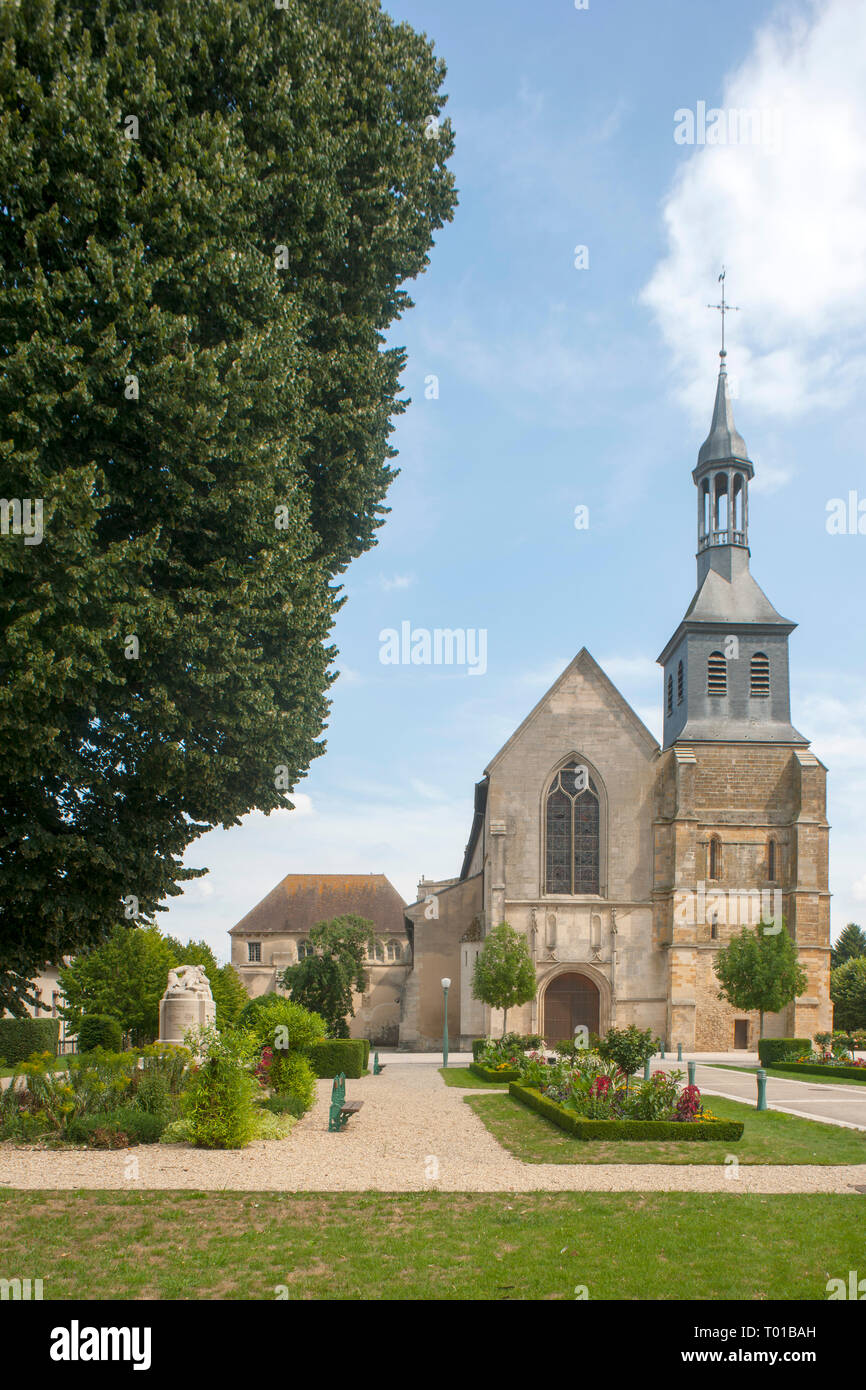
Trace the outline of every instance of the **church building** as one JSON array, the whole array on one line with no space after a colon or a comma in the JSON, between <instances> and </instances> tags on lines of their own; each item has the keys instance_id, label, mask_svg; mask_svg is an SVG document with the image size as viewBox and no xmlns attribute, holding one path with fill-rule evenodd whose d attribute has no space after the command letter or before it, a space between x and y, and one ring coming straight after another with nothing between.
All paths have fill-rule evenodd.
<instances>
[{"instance_id":1,"label":"church building","mask_svg":"<svg viewBox=\"0 0 866 1390\"><path fill-rule=\"evenodd\" d=\"M759 1016L738 1011L720 999L713 964L717 951L744 925L786 926L809 982L803 996L764 1023L768 1035L809 1037L831 1027L826 770L790 721L788 640L795 624L778 613L750 573L748 491L755 470L733 420L723 347L711 427L692 475L697 493L697 591L658 659L663 672L663 742L661 747L586 649L582 649L490 762L475 789L474 816L460 874L452 879L420 882L417 901L406 909L412 956L401 1005L400 1045L418 1050L441 1045L444 977L449 978L448 1027L453 1046L502 1030L502 1017L472 997L473 966L487 930L505 920L527 937L539 986L534 1002L508 1012L508 1030L542 1034L549 1043L572 1036L581 1025L596 1033L633 1023L690 1052L756 1048Z\"/></svg>"}]
</instances>

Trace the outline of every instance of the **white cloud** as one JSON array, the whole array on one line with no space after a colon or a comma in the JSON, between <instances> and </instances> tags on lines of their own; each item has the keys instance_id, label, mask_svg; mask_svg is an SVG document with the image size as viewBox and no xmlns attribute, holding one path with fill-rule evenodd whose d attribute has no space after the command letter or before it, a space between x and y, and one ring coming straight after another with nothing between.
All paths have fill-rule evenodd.
<instances>
[{"instance_id":1,"label":"white cloud","mask_svg":"<svg viewBox=\"0 0 866 1390\"><path fill-rule=\"evenodd\" d=\"M383 591L388 592L395 590L405 590L415 583L415 577L410 574L396 574L389 577L381 574L379 581L379 586Z\"/></svg>"},{"instance_id":2,"label":"white cloud","mask_svg":"<svg viewBox=\"0 0 866 1390\"><path fill-rule=\"evenodd\" d=\"M678 392L700 419L706 412L706 377L718 336L718 318L703 306L718 299L716 277L723 262L729 268L727 298L743 310L728 317L728 340L734 372L748 385L749 405L769 413L790 414L843 402L866 377L866 143L866 5L845 0L814 0L807 11L781 10L756 35L751 54L725 81L719 107L781 110L782 138L779 151L748 145L679 147L684 162L663 208L669 249L643 293L672 352ZM707 107L717 105L706 93Z\"/></svg>"}]
</instances>

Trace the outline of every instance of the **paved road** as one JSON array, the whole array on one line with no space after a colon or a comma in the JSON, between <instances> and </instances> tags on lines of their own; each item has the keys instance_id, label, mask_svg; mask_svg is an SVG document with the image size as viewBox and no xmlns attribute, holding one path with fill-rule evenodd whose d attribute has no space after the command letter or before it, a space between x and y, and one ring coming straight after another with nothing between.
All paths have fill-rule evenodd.
<instances>
[{"instance_id":1,"label":"paved road","mask_svg":"<svg viewBox=\"0 0 866 1390\"><path fill-rule=\"evenodd\" d=\"M767 1079L767 1102L769 1108L846 1127L866 1130L866 1085L851 1085L772 1077ZM718 1066L698 1063L696 1070L696 1083L702 1091L755 1105L757 1100L757 1080L754 1072L726 1070ZM653 1068L686 1070L686 1063L667 1060L653 1062Z\"/></svg>"}]
</instances>

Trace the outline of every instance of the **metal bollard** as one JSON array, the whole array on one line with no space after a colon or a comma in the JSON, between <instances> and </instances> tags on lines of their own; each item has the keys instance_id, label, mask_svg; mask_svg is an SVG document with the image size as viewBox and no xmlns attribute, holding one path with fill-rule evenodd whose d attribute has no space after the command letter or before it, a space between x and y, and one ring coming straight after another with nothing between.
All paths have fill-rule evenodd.
<instances>
[{"instance_id":1,"label":"metal bollard","mask_svg":"<svg viewBox=\"0 0 866 1390\"><path fill-rule=\"evenodd\" d=\"M757 1072L757 1084L758 1088L757 1111L763 1111L767 1110L766 1090L767 1072L763 1068L759 1068Z\"/></svg>"},{"instance_id":2,"label":"metal bollard","mask_svg":"<svg viewBox=\"0 0 866 1390\"><path fill-rule=\"evenodd\" d=\"M378 1076L381 1072L382 1068L380 1064L378 1052L374 1052L374 1057L373 1074Z\"/></svg>"},{"instance_id":3,"label":"metal bollard","mask_svg":"<svg viewBox=\"0 0 866 1390\"><path fill-rule=\"evenodd\" d=\"M651 1063L649 1058L645 1061L644 1068L644 1080L649 1082L650 1078L650 1067Z\"/></svg>"},{"instance_id":4,"label":"metal bollard","mask_svg":"<svg viewBox=\"0 0 866 1390\"><path fill-rule=\"evenodd\" d=\"M662 1060L665 1060L665 1046L664 1041L660 1041L660 1056Z\"/></svg>"},{"instance_id":5,"label":"metal bollard","mask_svg":"<svg viewBox=\"0 0 866 1390\"><path fill-rule=\"evenodd\" d=\"M683 1058L683 1046L681 1042L678 1045L678 1049L677 1060L682 1062Z\"/></svg>"},{"instance_id":6,"label":"metal bollard","mask_svg":"<svg viewBox=\"0 0 866 1390\"><path fill-rule=\"evenodd\" d=\"M693 1087L696 1083L695 1081L696 1063L690 1060L687 1064L688 1070L689 1085Z\"/></svg>"}]
</instances>

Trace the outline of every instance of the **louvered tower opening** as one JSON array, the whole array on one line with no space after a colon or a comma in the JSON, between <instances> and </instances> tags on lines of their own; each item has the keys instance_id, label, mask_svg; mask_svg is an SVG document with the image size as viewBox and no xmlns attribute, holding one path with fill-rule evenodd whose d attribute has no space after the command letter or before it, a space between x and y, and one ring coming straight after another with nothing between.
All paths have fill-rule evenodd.
<instances>
[{"instance_id":1,"label":"louvered tower opening","mask_svg":"<svg viewBox=\"0 0 866 1390\"><path fill-rule=\"evenodd\" d=\"M725 696L727 692L727 670L726 659L722 653L716 651L710 655L708 662L708 684L707 691L709 696Z\"/></svg>"}]
</instances>

